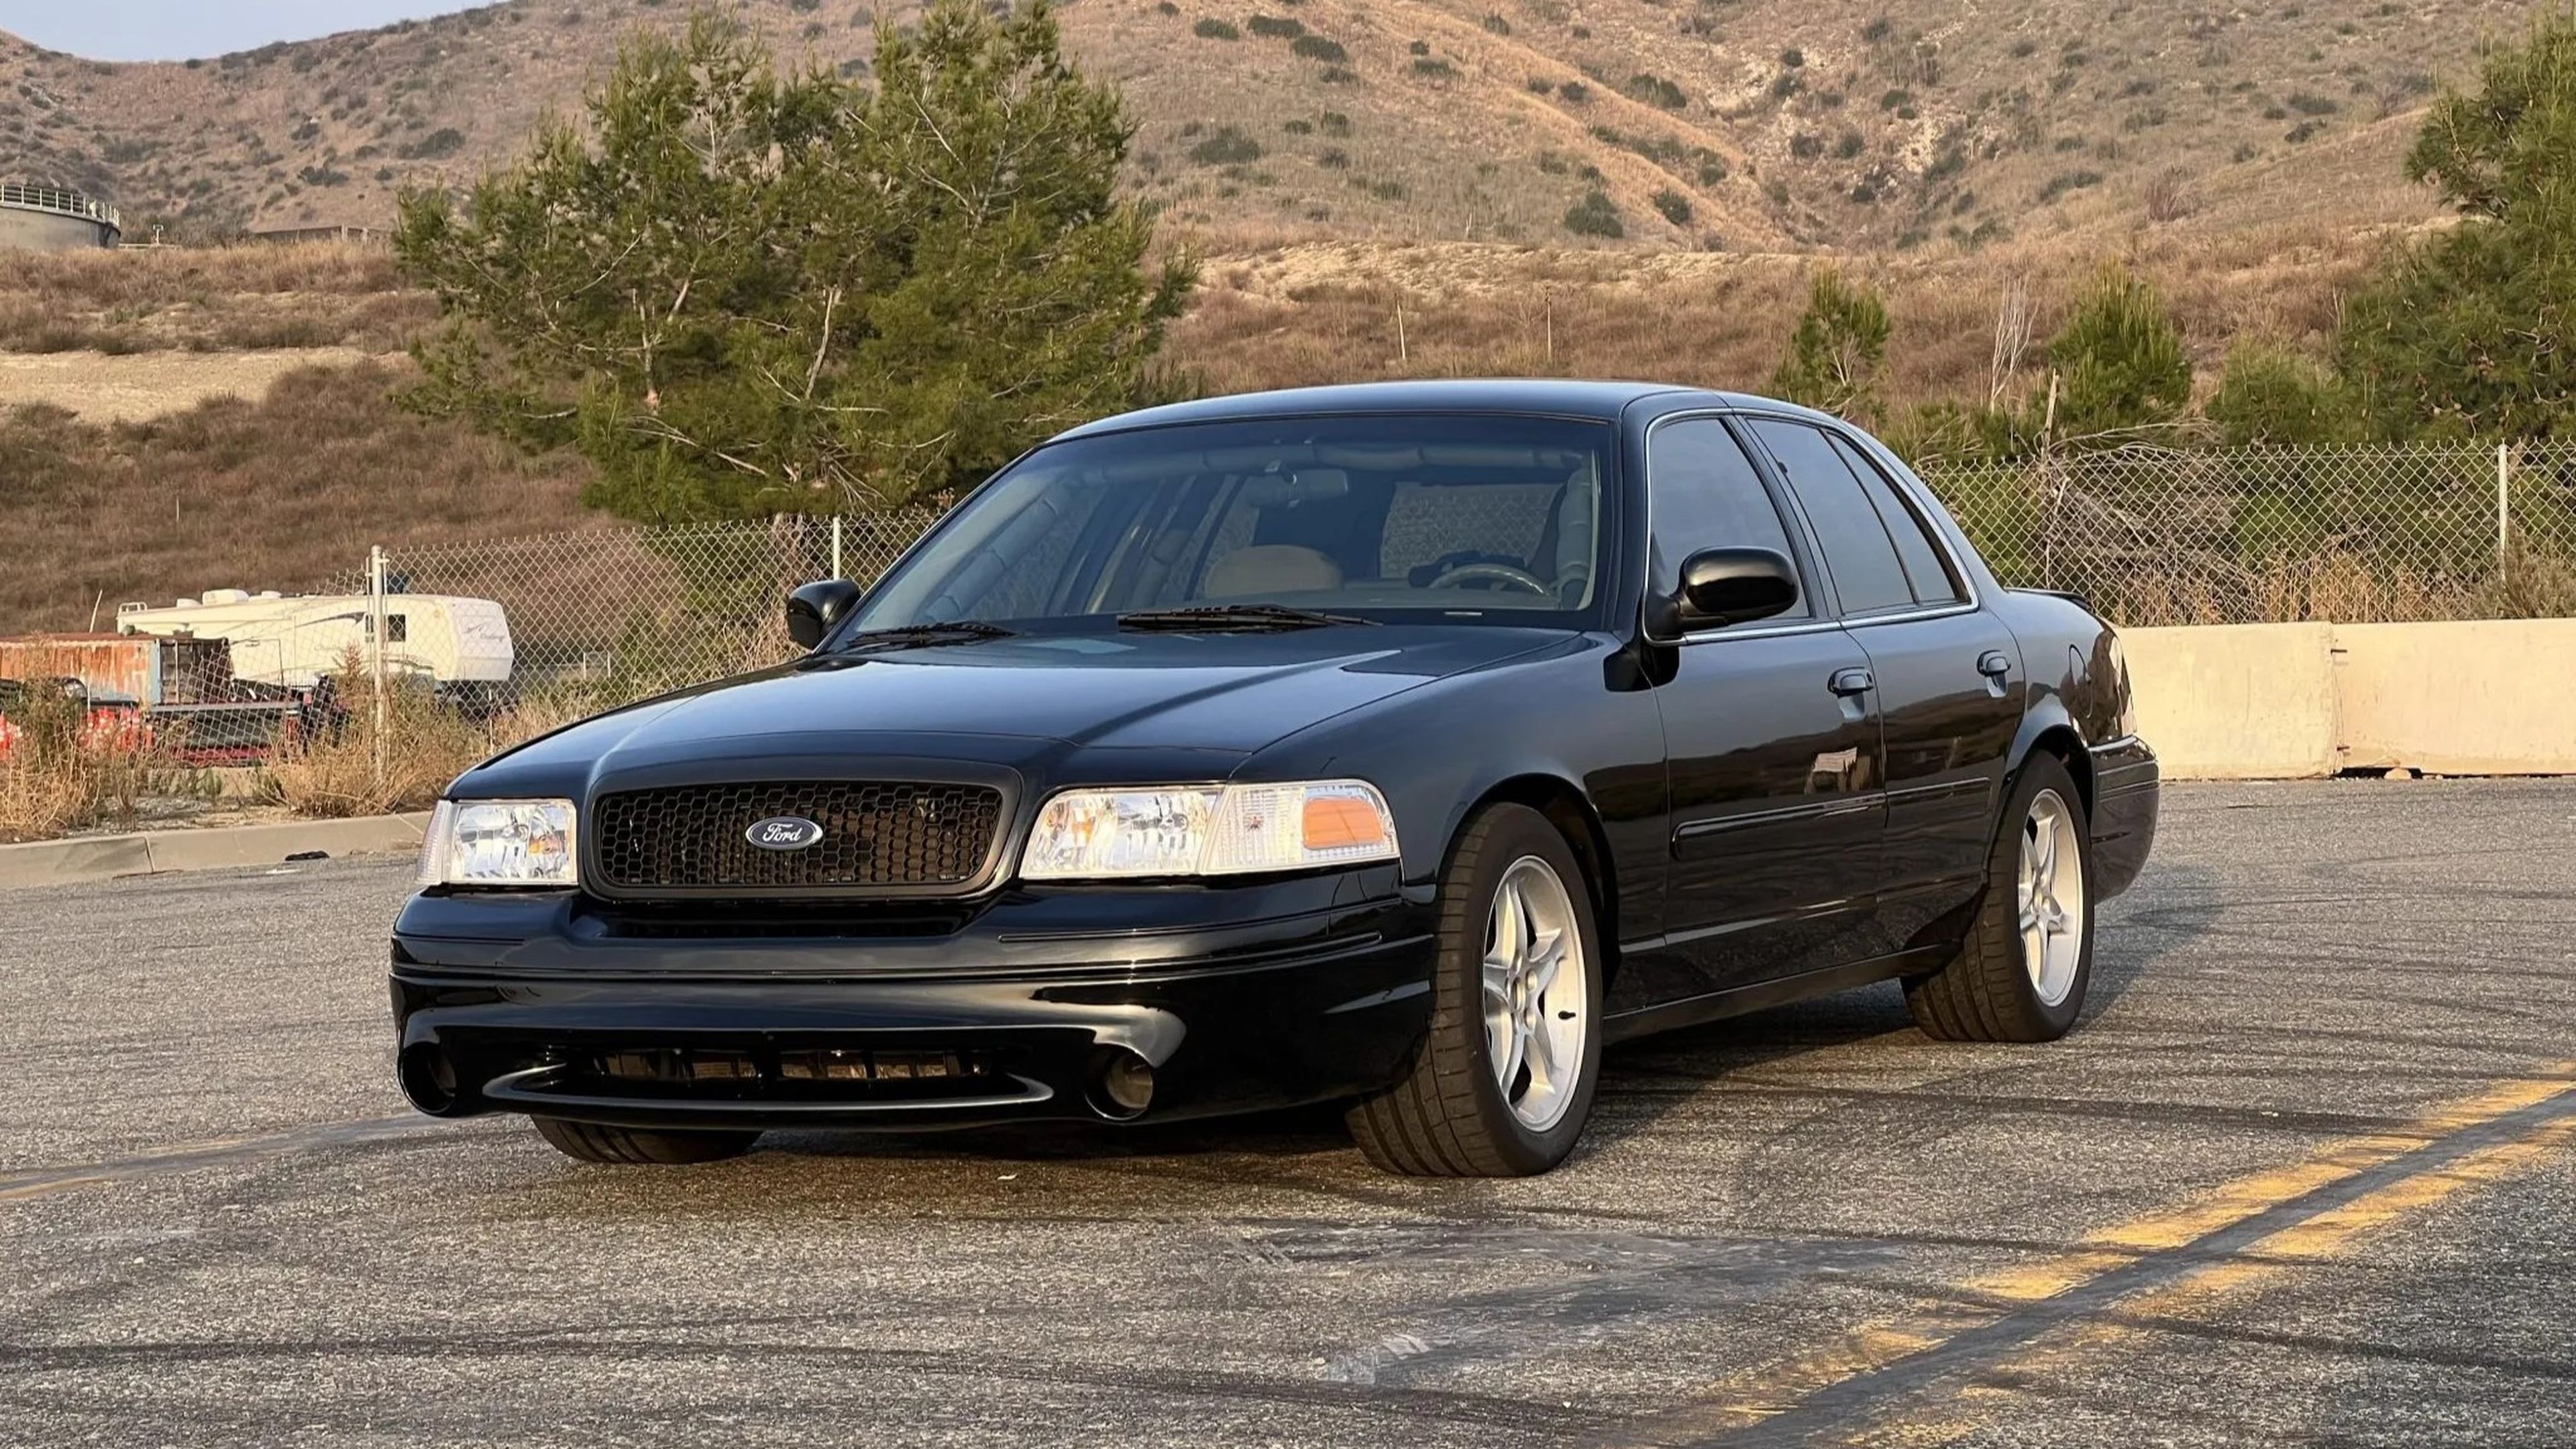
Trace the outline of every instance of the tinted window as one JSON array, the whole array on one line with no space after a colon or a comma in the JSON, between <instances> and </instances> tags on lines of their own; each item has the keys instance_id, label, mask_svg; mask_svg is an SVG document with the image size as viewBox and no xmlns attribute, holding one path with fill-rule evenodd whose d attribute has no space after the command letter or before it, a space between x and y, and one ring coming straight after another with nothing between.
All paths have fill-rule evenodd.
<instances>
[{"instance_id":1,"label":"tinted window","mask_svg":"<svg viewBox=\"0 0 2576 1449\"><path fill-rule=\"evenodd\" d=\"M1917 602L1927 604L1961 602L1965 596L1952 578L1927 527L1878 467L1843 438L1832 438L1832 445L1861 483L1895 545Z\"/></svg>"},{"instance_id":2,"label":"tinted window","mask_svg":"<svg viewBox=\"0 0 2576 1449\"><path fill-rule=\"evenodd\" d=\"M1419 616L1447 623L1572 621L1596 605L1611 429L1603 424L1534 417L1367 415L1212 422L1097 435L1045 445L969 496L903 566L868 595L854 629L973 619L1023 626L1050 620L1088 628L1114 613L1207 603L1268 602L1363 616Z\"/></svg>"},{"instance_id":3,"label":"tinted window","mask_svg":"<svg viewBox=\"0 0 2576 1449\"><path fill-rule=\"evenodd\" d=\"M1678 579L1682 562L1693 552L1714 547L1764 547L1796 560L1782 519L1754 467L1725 425L1714 419L1688 419L1657 426L1649 436L1648 463L1654 540L1652 574L1658 589L1670 589ZM1803 617L1813 614L1802 588L1800 601L1782 617Z\"/></svg>"},{"instance_id":4,"label":"tinted window","mask_svg":"<svg viewBox=\"0 0 2576 1449\"><path fill-rule=\"evenodd\" d=\"M1822 431L1806 425L1757 419L1752 429L1781 465L1814 530L1845 612L1858 613L1912 605L1914 597L1894 546L1878 512Z\"/></svg>"}]
</instances>

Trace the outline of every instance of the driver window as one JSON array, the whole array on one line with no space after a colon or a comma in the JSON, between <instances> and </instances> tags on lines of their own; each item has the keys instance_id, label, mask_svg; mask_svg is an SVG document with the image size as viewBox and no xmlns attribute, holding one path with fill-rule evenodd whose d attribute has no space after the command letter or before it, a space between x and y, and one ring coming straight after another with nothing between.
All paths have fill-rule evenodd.
<instances>
[{"instance_id":1,"label":"driver window","mask_svg":"<svg viewBox=\"0 0 2576 1449\"><path fill-rule=\"evenodd\" d=\"M1695 418L1660 424L1648 434L1647 454L1653 537L1651 555L1654 587L1669 591L1677 582L1682 564L1693 552L1716 547L1759 547L1775 550L1796 565L1796 556L1776 506L1747 456L1721 421L1711 418ZM1792 620L1814 615L1808 587L1802 578L1798 603L1778 617Z\"/></svg>"}]
</instances>

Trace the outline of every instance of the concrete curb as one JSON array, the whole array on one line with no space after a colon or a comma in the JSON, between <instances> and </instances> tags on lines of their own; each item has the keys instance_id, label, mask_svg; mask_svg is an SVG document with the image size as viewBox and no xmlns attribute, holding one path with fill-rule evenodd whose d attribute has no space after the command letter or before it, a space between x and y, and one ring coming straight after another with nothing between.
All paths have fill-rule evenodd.
<instances>
[{"instance_id":1,"label":"concrete curb","mask_svg":"<svg viewBox=\"0 0 2576 1449\"><path fill-rule=\"evenodd\" d=\"M429 818L428 812L398 815L195 830L165 830L0 846L0 889L35 887L177 871L273 864L306 852L321 852L328 856L418 850Z\"/></svg>"}]
</instances>

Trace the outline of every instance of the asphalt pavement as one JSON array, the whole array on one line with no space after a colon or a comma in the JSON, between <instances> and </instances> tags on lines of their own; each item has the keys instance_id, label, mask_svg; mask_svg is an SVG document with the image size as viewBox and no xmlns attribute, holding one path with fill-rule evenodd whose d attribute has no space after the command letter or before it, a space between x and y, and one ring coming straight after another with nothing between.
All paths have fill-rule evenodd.
<instances>
[{"instance_id":1,"label":"asphalt pavement","mask_svg":"<svg viewBox=\"0 0 2576 1449\"><path fill-rule=\"evenodd\" d=\"M1614 1049L1586 1142L1559 1172L1517 1182L1412 1182L1368 1170L1327 1113L1153 1131L1054 1128L937 1136L775 1135L744 1161L677 1170L576 1166L508 1116L439 1123L409 1115L390 1078L383 942L409 863L367 859L0 893L0 1444L1173 1444L2571 1445L2576 1423L2576 782L2357 782L2173 788L2150 875L2102 915L2094 995L2076 1035L2050 1046L1956 1046L1925 1041L1889 985Z\"/></svg>"}]
</instances>

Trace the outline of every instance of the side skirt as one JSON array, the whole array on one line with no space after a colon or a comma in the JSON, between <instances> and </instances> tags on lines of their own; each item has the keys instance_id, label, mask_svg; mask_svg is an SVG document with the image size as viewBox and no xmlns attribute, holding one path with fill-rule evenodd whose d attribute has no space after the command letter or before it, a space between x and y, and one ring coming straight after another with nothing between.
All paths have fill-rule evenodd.
<instances>
[{"instance_id":1,"label":"side skirt","mask_svg":"<svg viewBox=\"0 0 2576 1449\"><path fill-rule=\"evenodd\" d=\"M1921 948L1814 971L1759 982L1605 1017L1605 1042L1609 1044L1735 1016L1937 968L1946 948Z\"/></svg>"}]
</instances>

